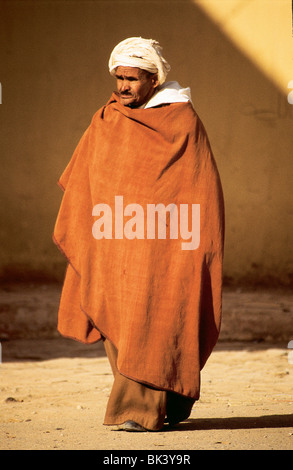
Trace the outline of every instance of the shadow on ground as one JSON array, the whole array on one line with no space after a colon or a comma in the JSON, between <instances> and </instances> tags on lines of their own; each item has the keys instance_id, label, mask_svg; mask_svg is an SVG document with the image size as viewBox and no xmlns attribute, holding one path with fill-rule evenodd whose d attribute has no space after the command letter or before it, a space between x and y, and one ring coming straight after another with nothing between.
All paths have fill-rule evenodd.
<instances>
[{"instance_id":1,"label":"shadow on ground","mask_svg":"<svg viewBox=\"0 0 293 470\"><path fill-rule=\"evenodd\" d=\"M7 340L1 341L2 353L2 362L16 362L39 361L53 360L59 358L72 358L76 357L85 358L93 358L106 357L102 340L92 345L86 345L73 340L60 337L60 338L23 339ZM277 349L282 349L286 348L287 344L280 342L276 343L262 342L231 342L219 341L215 347L215 351L256 351L267 350L272 348Z\"/></svg>"},{"instance_id":2,"label":"shadow on ground","mask_svg":"<svg viewBox=\"0 0 293 470\"><path fill-rule=\"evenodd\" d=\"M285 428L293 426L293 414L284 414L280 415L267 415L256 417L233 417L219 418L197 419L189 419L173 428L174 430L179 431L205 430L250 429L273 428Z\"/></svg>"}]
</instances>

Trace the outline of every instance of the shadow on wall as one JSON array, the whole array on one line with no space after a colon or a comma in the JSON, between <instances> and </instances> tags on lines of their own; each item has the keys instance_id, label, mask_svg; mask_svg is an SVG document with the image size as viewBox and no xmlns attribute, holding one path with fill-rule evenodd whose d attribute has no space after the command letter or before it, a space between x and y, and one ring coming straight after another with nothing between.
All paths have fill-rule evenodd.
<instances>
[{"instance_id":1,"label":"shadow on wall","mask_svg":"<svg viewBox=\"0 0 293 470\"><path fill-rule=\"evenodd\" d=\"M221 175L226 203L226 241L224 275L227 283L269 284L287 286L292 283L292 255L288 248L293 226L290 211L292 187L290 177L293 144L292 123L292 109L283 93L246 57L229 40L193 2L157 2L147 1L125 2L106 1L98 2L9 2L1 1L0 38L2 42L1 63L6 65L1 76L3 99L1 107L1 151L5 178L1 186L1 218L0 245L3 251L0 256L0 276L7 280L63 280L65 261L51 240L51 236L62 194L55 183L68 162L79 139L89 123L94 112L107 101L115 85L107 70L108 59L112 49L121 40L130 36L152 37L158 39L164 48L164 54L172 67L168 80L178 80L181 85L191 87L194 106L206 127Z\"/></svg>"}]
</instances>

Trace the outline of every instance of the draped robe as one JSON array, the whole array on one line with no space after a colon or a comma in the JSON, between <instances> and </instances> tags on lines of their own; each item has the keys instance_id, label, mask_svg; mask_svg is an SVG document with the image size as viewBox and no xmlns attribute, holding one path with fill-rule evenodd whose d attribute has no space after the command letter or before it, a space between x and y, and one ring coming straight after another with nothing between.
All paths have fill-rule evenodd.
<instances>
[{"instance_id":1,"label":"draped robe","mask_svg":"<svg viewBox=\"0 0 293 470\"><path fill-rule=\"evenodd\" d=\"M222 272L224 233L224 205L220 178L205 129L191 103L178 103L146 109L133 109L121 105L114 92L108 103L96 112L59 181L60 186L64 192L54 231L53 239L68 261L58 314L58 330L63 335L85 343L94 343L106 336L118 349L117 366L120 373L132 379L162 390L169 390L198 400L200 392L200 372L217 342L221 320ZM197 249L184 249L179 229L177 239L169 236L170 218L166 217L166 238L147 238L147 208L148 204L173 204L177 207L199 205L200 211L200 239ZM144 233L138 237L133 224L134 236L130 238L114 226L120 216L126 224L131 219L128 214L115 213L115 199L118 195L123 203L123 208L131 204L139 204L144 214ZM112 211L112 236L98 239L93 236L93 225L98 219L93 210L97 204L106 204Z\"/></svg>"}]
</instances>

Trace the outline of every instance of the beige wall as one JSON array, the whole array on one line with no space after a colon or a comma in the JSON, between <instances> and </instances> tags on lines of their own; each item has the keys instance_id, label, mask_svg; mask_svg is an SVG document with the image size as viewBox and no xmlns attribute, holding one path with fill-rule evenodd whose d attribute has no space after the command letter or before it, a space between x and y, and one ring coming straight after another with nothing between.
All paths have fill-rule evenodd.
<instances>
[{"instance_id":1,"label":"beige wall","mask_svg":"<svg viewBox=\"0 0 293 470\"><path fill-rule=\"evenodd\" d=\"M0 1L0 23L2 103L0 107L1 186L0 273L2 278L18 279L40 276L44 278L62 279L64 269L64 260L50 239L61 198L56 182L93 114L109 97L115 84L107 70L108 57L115 44L128 36L154 37L164 46L164 54L172 66L169 78L191 87L194 104L207 129L222 178L226 204L226 233L225 276L228 281L264 281L290 283L293 273L292 249L290 245L293 228L292 211L293 106L287 102L287 83L293 79L289 72L283 87L257 59L257 52L252 56L202 7L204 2L186 1L60 1ZM272 40L265 19L275 14L274 9L267 8L262 19L269 49ZM254 22L253 12L242 21L242 33L249 35ZM280 29L289 26L278 15ZM279 51L274 44L273 56ZM291 38L291 29L286 33Z\"/></svg>"}]
</instances>

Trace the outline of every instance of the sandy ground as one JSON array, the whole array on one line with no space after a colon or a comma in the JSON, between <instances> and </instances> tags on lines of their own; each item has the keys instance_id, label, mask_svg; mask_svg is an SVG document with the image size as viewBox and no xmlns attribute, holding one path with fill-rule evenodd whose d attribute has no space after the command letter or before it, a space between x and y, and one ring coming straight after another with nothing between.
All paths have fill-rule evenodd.
<instances>
[{"instance_id":1,"label":"sandy ground","mask_svg":"<svg viewBox=\"0 0 293 470\"><path fill-rule=\"evenodd\" d=\"M0 287L0 343L2 347L2 361L0 365L0 450L79 450L122 451L142 450L162 452L166 451L221 450L293 450L293 359L287 347L289 341L293 339L293 296L292 292L225 290L223 300L223 323L219 342L202 373L201 398L195 405L189 419L173 428L167 427L161 432L129 433L103 425L104 414L112 383L112 373L101 342L90 347L60 337L56 332L56 321L61 285L41 285L25 284Z\"/></svg>"},{"instance_id":2,"label":"sandy ground","mask_svg":"<svg viewBox=\"0 0 293 470\"><path fill-rule=\"evenodd\" d=\"M88 347L63 339L44 340L22 340L3 342L2 347L3 360L1 366L0 406L1 414L0 435L1 449L50 450L151 450L161 451L170 450L293 450L293 366L288 359L288 350L281 345L249 343L219 343L202 373L202 390L201 397L194 407L189 419L173 428L153 433L129 433L103 425L104 413L112 382L112 374L101 344Z\"/></svg>"}]
</instances>

